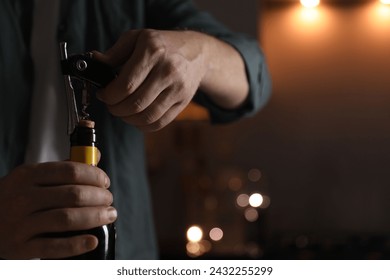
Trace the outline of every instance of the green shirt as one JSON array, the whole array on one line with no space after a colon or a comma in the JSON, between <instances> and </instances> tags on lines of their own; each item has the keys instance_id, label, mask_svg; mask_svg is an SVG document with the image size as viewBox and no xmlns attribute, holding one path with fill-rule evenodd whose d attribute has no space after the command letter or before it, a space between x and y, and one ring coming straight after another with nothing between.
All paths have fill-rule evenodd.
<instances>
[{"instance_id":1,"label":"green shirt","mask_svg":"<svg viewBox=\"0 0 390 280\"><path fill-rule=\"evenodd\" d=\"M209 14L199 11L191 1L183 0L63 0L61 4L60 19L58 26L58 41L68 41L69 53L80 53L94 49L103 51L112 46L123 32L132 29L148 28L159 29L188 29L201 31L215 36L227 42L237 49L244 59L250 88L250 92L245 106L237 110L231 111L220 108L214 104L201 92L197 93L194 100L207 108L214 123L222 123L232 121L255 112L265 104L270 94L270 82L263 55L259 48L257 41L242 34L233 33L212 18ZM143 136L139 130L110 115L102 103L92 101L91 112L96 123L99 140L99 148L102 152L101 167L110 177L115 204L119 217L116 223L118 236L117 243L117 259L141 259L158 258L145 164ZM0 26L1 30L0 51L0 177L5 175L16 166L23 163L27 140L31 97L34 76L30 52L30 43L33 1L23 0L1 0L0 5Z\"/></svg>"}]
</instances>

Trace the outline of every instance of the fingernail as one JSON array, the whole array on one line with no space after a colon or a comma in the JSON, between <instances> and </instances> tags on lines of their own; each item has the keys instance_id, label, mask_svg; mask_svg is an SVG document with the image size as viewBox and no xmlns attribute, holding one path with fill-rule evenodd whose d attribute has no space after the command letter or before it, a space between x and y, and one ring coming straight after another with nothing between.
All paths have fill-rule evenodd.
<instances>
[{"instance_id":1,"label":"fingernail","mask_svg":"<svg viewBox=\"0 0 390 280\"><path fill-rule=\"evenodd\" d=\"M108 176L105 176L105 187L108 188L110 187L110 180Z\"/></svg>"},{"instance_id":2,"label":"fingernail","mask_svg":"<svg viewBox=\"0 0 390 280\"><path fill-rule=\"evenodd\" d=\"M84 238L84 243L85 249L89 251L95 249L97 246L97 242L96 238L86 238L85 240Z\"/></svg>"},{"instance_id":3,"label":"fingernail","mask_svg":"<svg viewBox=\"0 0 390 280\"><path fill-rule=\"evenodd\" d=\"M106 210L109 212L107 212L109 220L112 222L116 220L117 218L117 211L114 207L110 207Z\"/></svg>"}]
</instances>

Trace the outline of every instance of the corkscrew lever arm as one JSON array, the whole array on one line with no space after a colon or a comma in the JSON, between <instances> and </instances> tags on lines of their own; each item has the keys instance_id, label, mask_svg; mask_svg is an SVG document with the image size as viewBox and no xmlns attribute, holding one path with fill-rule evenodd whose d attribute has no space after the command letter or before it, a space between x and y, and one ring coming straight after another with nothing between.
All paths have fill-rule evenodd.
<instances>
[{"instance_id":1,"label":"corkscrew lever arm","mask_svg":"<svg viewBox=\"0 0 390 280\"><path fill-rule=\"evenodd\" d=\"M76 126L79 122L79 116L76 102L74 89L72 84L71 77L69 74L64 74L63 72L65 87L66 95L68 111L68 124L67 131L69 135L72 134ZM66 60L68 59L67 48L67 43L65 42L61 42L60 45L60 50L61 62Z\"/></svg>"}]
</instances>

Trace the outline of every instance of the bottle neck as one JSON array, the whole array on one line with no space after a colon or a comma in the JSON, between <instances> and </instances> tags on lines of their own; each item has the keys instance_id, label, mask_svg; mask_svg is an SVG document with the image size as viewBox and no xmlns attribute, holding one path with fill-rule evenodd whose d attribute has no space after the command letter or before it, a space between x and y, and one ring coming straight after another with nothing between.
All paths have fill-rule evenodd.
<instances>
[{"instance_id":1,"label":"bottle neck","mask_svg":"<svg viewBox=\"0 0 390 280\"><path fill-rule=\"evenodd\" d=\"M76 127L70 138L71 146L71 147L76 146L90 146L95 147L96 145L96 131L94 128L94 122L90 121L80 121L80 123Z\"/></svg>"}]
</instances>

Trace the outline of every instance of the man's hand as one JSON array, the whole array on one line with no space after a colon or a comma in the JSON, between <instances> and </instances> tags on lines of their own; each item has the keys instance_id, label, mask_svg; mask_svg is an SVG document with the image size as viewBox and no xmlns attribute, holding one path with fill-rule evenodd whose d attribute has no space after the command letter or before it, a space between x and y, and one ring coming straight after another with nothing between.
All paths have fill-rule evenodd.
<instances>
[{"instance_id":1,"label":"man's hand","mask_svg":"<svg viewBox=\"0 0 390 280\"><path fill-rule=\"evenodd\" d=\"M0 180L0 258L10 259L53 258L63 258L85 253L96 248L98 241L94 235L82 235L66 238L48 238L46 233L51 233L84 230L112 223L116 218L116 210L111 206L113 199L112 195L107 189L110 183L107 175L99 168L80 163L68 162L53 162L30 165L22 165Z\"/></svg>"},{"instance_id":2,"label":"man's hand","mask_svg":"<svg viewBox=\"0 0 390 280\"><path fill-rule=\"evenodd\" d=\"M124 121L137 127L144 131L154 131L160 129L170 123L190 102L199 87L203 90L220 106L230 109L240 106L247 96L248 86L243 62L239 54L230 46L210 36L198 32L188 31L132 30L124 34L113 47L105 53L94 52L95 58L108 64L115 68L121 67L120 75L98 94L99 99L106 103L110 112L115 116L122 118Z\"/></svg>"}]
</instances>

